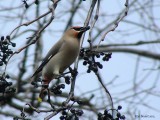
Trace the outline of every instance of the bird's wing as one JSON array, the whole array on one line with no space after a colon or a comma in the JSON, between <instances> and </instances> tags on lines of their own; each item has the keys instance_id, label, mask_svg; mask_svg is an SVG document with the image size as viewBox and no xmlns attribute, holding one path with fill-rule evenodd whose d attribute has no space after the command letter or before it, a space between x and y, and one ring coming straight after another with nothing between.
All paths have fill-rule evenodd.
<instances>
[{"instance_id":1,"label":"bird's wing","mask_svg":"<svg viewBox=\"0 0 160 120\"><path fill-rule=\"evenodd\" d=\"M60 49L63 45L63 40L62 39L58 41L50 50L46 56L43 60L38 68L32 76L32 77L36 75L37 74L42 71L43 68L48 62Z\"/></svg>"}]
</instances>

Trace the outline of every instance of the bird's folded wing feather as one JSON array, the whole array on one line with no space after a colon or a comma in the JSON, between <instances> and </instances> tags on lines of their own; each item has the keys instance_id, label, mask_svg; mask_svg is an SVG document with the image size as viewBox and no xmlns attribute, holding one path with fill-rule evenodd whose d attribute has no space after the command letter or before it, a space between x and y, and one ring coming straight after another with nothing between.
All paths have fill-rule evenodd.
<instances>
[{"instance_id":1,"label":"bird's folded wing feather","mask_svg":"<svg viewBox=\"0 0 160 120\"><path fill-rule=\"evenodd\" d=\"M32 76L33 77L34 76L40 72L41 72L43 68L54 55L58 53L58 52L61 48L62 47L64 42L62 41L64 40L59 40L50 50L46 56L43 60L39 67L38 68Z\"/></svg>"}]
</instances>

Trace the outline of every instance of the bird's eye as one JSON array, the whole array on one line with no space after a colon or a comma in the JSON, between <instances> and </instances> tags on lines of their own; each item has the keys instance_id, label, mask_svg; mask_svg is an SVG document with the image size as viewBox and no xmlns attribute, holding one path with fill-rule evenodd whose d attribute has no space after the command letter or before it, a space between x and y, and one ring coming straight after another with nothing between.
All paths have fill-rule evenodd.
<instances>
[{"instance_id":1,"label":"bird's eye","mask_svg":"<svg viewBox=\"0 0 160 120\"><path fill-rule=\"evenodd\" d=\"M77 30L75 31L80 31L81 29L81 27L74 27L71 29Z\"/></svg>"}]
</instances>

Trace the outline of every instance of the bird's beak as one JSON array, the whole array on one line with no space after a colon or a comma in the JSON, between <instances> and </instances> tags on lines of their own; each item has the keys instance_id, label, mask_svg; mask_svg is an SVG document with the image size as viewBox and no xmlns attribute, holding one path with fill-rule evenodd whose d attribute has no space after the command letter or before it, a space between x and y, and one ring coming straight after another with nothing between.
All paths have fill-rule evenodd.
<instances>
[{"instance_id":1,"label":"bird's beak","mask_svg":"<svg viewBox=\"0 0 160 120\"><path fill-rule=\"evenodd\" d=\"M82 32L82 33L90 29L90 26L86 26L88 27L81 27L80 32Z\"/></svg>"}]
</instances>

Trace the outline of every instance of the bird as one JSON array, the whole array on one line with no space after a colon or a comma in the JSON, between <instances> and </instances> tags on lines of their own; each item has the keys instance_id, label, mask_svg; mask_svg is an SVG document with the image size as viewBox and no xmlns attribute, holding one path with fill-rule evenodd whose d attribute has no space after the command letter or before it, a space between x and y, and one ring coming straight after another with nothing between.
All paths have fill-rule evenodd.
<instances>
[{"instance_id":1,"label":"bird","mask_svg":"<svg viewBox=\"0 0 160 120\"><path fill-rule=\"evenodd\" d=\"M73 27L71 27L67 30L64 33L58 42L54 45L53 46L46 55L44 59L42 61L40 65L34 73L31 78L32 78L39 73L42 72L43 85L47 86L48 88L49 83L54 79L64 72L76 59L79 53L80 47L80 40L83 33L90 29L90 26L85 27L75 26ZM44 97L44 93L46 89L47 88L42 86L42 88L39 95L38 100L40 102L42 102L42 100ZM32 80L31 85L33 82Z\"/></svg>"}]
</instances>

